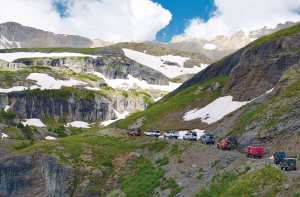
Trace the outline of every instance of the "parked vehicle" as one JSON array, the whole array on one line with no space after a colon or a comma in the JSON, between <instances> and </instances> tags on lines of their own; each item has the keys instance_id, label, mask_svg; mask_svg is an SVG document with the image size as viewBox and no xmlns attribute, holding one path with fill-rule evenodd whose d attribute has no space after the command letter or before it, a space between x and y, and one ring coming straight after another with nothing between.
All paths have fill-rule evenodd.
<instances>
[{"instance_id":1,"label":"parked vehicle","mask_svg":"<svg viewBox=\"0 0 300 197\"><path fill-rule=\"evenodd\" d=\"M127 132L127 136L131 135L134 136L139 135L137 136L142 136L142 130L140 129L129 129L131 130Z\"/></svg>"},{"instance_id":2,"label":"parked vehicle","mask_svg":"<svg viewBox=\"0 0 300 197\"><path fill-rule=\"evenodd\" d=\"M144 132L144 136L160 137L158 136L160 136L160 131L156 130L149 130L148 132Z\"/></svg>"},{"instance_id":3,"label":"parked vehicle","mask_svg":"<svg viewBox=\"0 0 300 197\"><path fill-rule=\"evenodd\" d=\"M280 164L281 168L281 170L286 170L284 171L291 170L295 170L296 172L296 159L292 157L285 157L287 158L283 158Z\"/></svg>"},{"instance_id":4,"label":"parked vehicle","mask_svg":"<svg viewBox=\"0 0 300 197\"><path fill-rule=\"evenodd\" d=\"M264 156L264 150L262 146L258 144L250 146L248 146L246 147L245 152L245 153L247 157L251 157L253 158L257 157L261 158L262 156L263 154Z\"/></svg>"},{"instance_id":5,"label":"parked vehicle","mask_svg":"<svg viewBox=\"0 0 300 197\"><path fill-rule=\"evenodd\" d=\"M214 145L215 139L213 135L211 134L205 134L201 136L200 139L201 142L206 144L211 143Z\"/></svg>"},{"instance_id":6,"label":"parked vehicle","mask_svg":"<svg viewBox=\"0 0 300 197\"><path fill-rule=\"evenodd\" d=\"M217 148L224 150L227 149L227 150L231 150L232 146L232 145L231 141L228 140L224 138L224 139L220 141L222 142L217 143Z\"/></svg>"},{"instance_id":7,"label":"parked vehicle","mask_svg":"<svg viewBox=\"0 0 300 197\"><path fill-rule=\"evenodd\" d=\"M197 133L192 132L188 132L183 136L183 140L193 140L197 141Z\"/></svg>"},{"instance_id":8,"label":"parked vehicle","mask_svg":"<svg viewBox=\"0 0 300 197\"><path fill-rule=\"evenodd\" d=\"M274 164L277 164L281 162L283 158L287 157L286 156L284 151L278 151L274 153Z\"/></svg>"},{"instance_id":9,"label":"parked vehicle","mask_svg":"<svg viewBox=\"0 0 300 197\"><path fill-rule=\"evenodd\" d=\"M166 133L164 133L164 138L168 138L167 137L170 139L171 139L173 138L178 139L179 135L180 134L176 131L169 131Z\"/></svg>"}]
</instances>

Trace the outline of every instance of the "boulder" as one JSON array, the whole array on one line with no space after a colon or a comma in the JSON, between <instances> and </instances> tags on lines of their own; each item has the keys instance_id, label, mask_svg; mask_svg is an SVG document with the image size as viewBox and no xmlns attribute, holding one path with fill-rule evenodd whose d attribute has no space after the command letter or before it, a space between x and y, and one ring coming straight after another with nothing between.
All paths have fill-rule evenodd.
<instances>
[{"instance_id":1,"label":"boulder","mask_svg":"<svg viewBox=\"0 0 300 197\"><path fill-rule=\"evenodd\" d=\"M92 173L91 177L94 178L102 178L103 177L103 173L100 169L96 169L92 171Z\"/></svg>"},{"instance_id":2,"label":"boulder","mask_svg":"<svg viewBox=\"0 0 300 197\"><path fill-rule=\"evenodd\" d=\"M195 95L201 93L199 92L203 92L205 88L201 86L200 85L195 93L194 92Z\"/></svg>"},{"instance_id":3,"label":"boulder","mask_svg":"<svg viewBox=\"0 0 300 197\"><path fill-rule=\"evenodd\" d=\"M287 184L286 184L283 186L285 190L287 190L291 188L291 185Z\"/></svg>"},{"instance_id":4,"label":"boulder","mask_svg":"<svg viewBox=\"0 0 300 197\"><path fill-rule=\"evenodd\" d=\"M142 154L134 152L133 152L129 154L129 158L132 159L138 158L142 156Z\"/></svg>"},{"instance_id":5,"label":"boulder","mask_svg":"<svg viewBox=\"0 0 300 197\"><path fill-rule=\"evenodd\" d=\"M212 93L213 92L212 88L209 88L205 91L208 93Z\"/></svg>"},{"instance_id":6,"label":"boulder","mask_svg":"<svg viewBox=\"0 0 300 197\"><path fill-rule=\"evenodd\" d=\"M221 90L221 85L217 82L216 82L213 87L213 92L217 92L220 88Z\"/></svg>"}]
</instances>

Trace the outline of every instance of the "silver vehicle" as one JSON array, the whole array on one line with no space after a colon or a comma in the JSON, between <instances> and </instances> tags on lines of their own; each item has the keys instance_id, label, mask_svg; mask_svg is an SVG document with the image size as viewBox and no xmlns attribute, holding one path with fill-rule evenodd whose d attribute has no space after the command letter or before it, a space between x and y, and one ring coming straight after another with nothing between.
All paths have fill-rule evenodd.
<instances>
[{"instance_id":1,"label":"silver vehicle","mask_svg":"<svg viewBox=\"0 0 300 197\"><path fill-rule=\"evenodd\" d=\"M206 144L211 143L214 145L215 139L213 135L211 134L205 134L201 136L200 139L201 142Z\"/></svg>"},{"instance_id":2,"label":"silver vehicle","mask_svg":"<svg viewBox=\"0 0 300 197\"><path fill-rule=\"evenodd\" d=\"M183 140L193 140L197 141L197 133L192 132L188 132L183 136Z\"/></svg>"},{"instance_id":3,"label":"silver vehicle","mask_svg":"<svg viewBox=\"0 0 300 197\"><path fill-rule=\"evenodd\" d=\"M164 135L164 139L165 138L169 137L167 138L171 139L173 138L178 139L179 135L180 134L176 131L169 131L166 133L164 133L163 137Z\"/></svg>"},{"instance_id":4,"label":"silver vehicle","mask_svg":"<svg viewBox=\"0 0 300 197\"><path fill-rule=\"evenodd\" d=\"M160 137L158 136L160 136L160 132L157 130L149 130L148 132L144 132L144 136Z\"/></svg>"}]
</instances>

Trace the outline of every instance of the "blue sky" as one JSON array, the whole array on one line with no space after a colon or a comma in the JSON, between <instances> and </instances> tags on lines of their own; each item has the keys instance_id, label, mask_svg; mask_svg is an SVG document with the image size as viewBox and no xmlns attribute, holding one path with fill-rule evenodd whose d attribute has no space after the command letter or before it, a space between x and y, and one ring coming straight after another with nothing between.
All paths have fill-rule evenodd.
<instances>
[{"instance_id":1,"label":"blue sky","mask_svg":"<svg viewBox=\"0 0 300 197\"><path fill-rule=\"evenodd\" d=\"M209 19L209 13L217 9L214 7L213 0L190 0L186 1L180 0L157 0L153 2L155 2L161 4L165 9L169 10L172 14L172 20L171 20L169 25L164 28L157 33L156 38L159 41L165 42L169 42L172 38L175 35L179 35L184 33L184 30L185 26L188 22L190 20L194 18L200 18L206 21Z\"/></svg>"}]
</instances>

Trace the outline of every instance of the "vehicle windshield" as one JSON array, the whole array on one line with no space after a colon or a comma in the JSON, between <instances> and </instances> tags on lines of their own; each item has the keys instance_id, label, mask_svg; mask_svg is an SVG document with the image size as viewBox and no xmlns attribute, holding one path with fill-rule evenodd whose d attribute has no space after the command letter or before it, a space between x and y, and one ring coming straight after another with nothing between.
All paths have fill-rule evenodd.
<instances>
[{"instance_id":1,"label":"vehicle windshield","mask_svg":"<svg viewBox=\"0 0 300 197\"><path fill-rule=\"evenodd\" d=\"M178 132L174 132L174 134L178 134Z\"/></svg>"},{"instance_id":2,"label":"vehicle windshield","mask_svg":"<svg viewBox=\"0 0 300 197\"><path fill-rule=\"evenodd\" d=\"M282 157L283 156L284 158L285 154L286 153L280 152L279 152L276 154L278 157Z\"/></svg>"},{"instance_id":3,"label":"vehicle windshield","mask_svg":"<svg viewBox=\"0 0 300 197\"><path fill-rule=\"evenodd\" d=\"M192 136L197 136L197 134L196 133L192 133Z\"/></svg>"}]
</instances>

